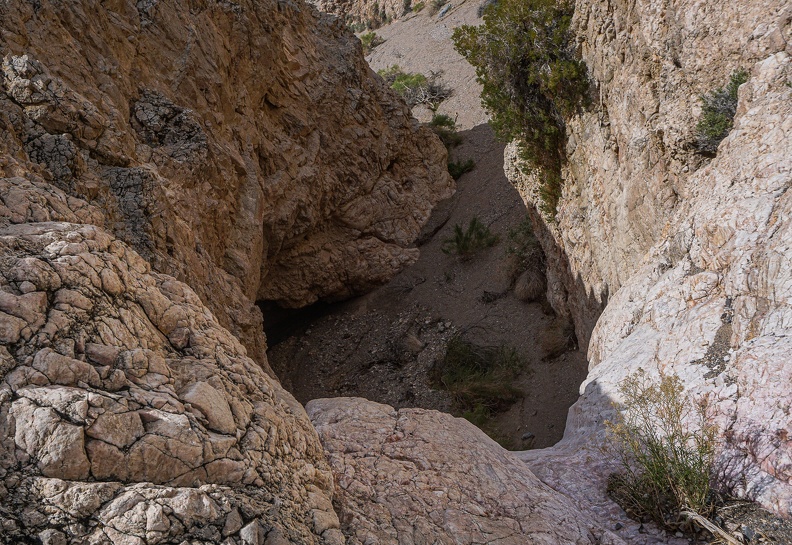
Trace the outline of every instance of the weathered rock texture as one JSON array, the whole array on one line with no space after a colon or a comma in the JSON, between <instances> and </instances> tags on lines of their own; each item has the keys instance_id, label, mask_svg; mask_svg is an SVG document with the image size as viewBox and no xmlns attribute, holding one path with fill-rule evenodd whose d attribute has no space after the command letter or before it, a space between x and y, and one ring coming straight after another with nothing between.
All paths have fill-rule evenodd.
<instances>
[{"instance_id":1,"label":"weathered rock texture","mask_svg":"<svg viewBox=\"0 0 792 545\"><path fill-rule=\"evenodd\" d=\"M384 545L411 544L420 545L478 543L526 544L620 544L624 542L578 511L570 500L541 483L522 463L467 421L440 412L421 409L404 409L397 411L390 407L358 398L312 400L307 409L327 451L337 482L339 513L348 544L380 543Z\"/></svg>"},{"instance_id":2,"label":"weathered rock texture","mask_svg":"<svg viewBox=\"0 0 792 545\"><path fill-rule=\"evenodd\" d=\"M592 368L581 399L570 414L565 439L555 449L524 454L543 481L585 503L592 502L605 513L610 509L601 491L609 469L596 448L618 382L639 367L654 375L676 373L692 393L712 397L722 437L720 468L731 491L756 500L782 514L792 514L792 453L790 409L792 294L790 231L792 206L788 190L792 182L792 11L786 2L669 2L650 0L616 4L589 0L578 0L575 20L583 55L599 92L595 110L568 121L568 165L557 222L547 225L543 242L548 254L568 263L551 282L550 300L577 320L579 336L590 333L597 301L609 303L592 332L589 353ZM735 126L712 160L697 155L691 145L702 94L723 85L738 66L749 70L750 80L741 88ZM509 172L528 203L536 203L536 180L519 173L512 162ZM571 474L584 461L591 472Z\"/></svg>"},{"instance_id":3,"label":"weathered rock texture","mask_svg":"<svg viewBox=\"0 0 792 545\"><path fill-rule=\"evenodd\" d=\"M186 539L215 543L338 543L343 542L331 501L333 481L319 441L302 407L250 358L237 339L221 327L191 288L169 276L155 273L137 253L98 227L72 223L43 221L0 227L0 534L4 543L39 542L49 544L113 543L134 545L181 542ZM30 212L45 203L75 204L65 193L51 188L27 193ZM4 187L4 196L15 192Z\"/></svg>"},{"instance_id":4,"label":"weathered rock texture","mask_svg":"<svg viewBox=\"0 0 792 545\"><path fill-rule=\"evenodd\" d=\"M411 13L412 2L407 0L310 0L321 11L337 16L349 24L365 24L368 28L375 29L384 23Z\"/></svg>"},{"instance_id":5,"label":"weathered rock texture","mask_svg":"<svg viewBox=\"0 0 792 545\"><path fill-rule=\"evenodd\" d=\"M8 2L0 6L2 73L0 80L0 176L36 177L102 209L104 220L92 219L132 246L157 269L189 284L262 365L264 342L256 299L300 307L321 298L342 298L376 285L416 258L417 250L408 248L436 201L450 194L452 185L445 166L445 149L429 130L419 127L403 104L365 65L358 41L330 16L321 16L308 5L288 1L204 2L118 2L109 4L86 0L77 2Z\"/></svg>"}]
</instances>

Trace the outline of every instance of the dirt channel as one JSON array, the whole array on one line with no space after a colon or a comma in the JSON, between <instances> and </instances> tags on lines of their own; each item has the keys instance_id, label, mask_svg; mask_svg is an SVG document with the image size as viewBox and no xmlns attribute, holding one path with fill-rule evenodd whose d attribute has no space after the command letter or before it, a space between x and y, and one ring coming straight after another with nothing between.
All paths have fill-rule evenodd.
<instances>
[{"instance_id":1,"label":"dirt channel","mask_svg":"<svg viewBox=\"0 0 792 545\"><path fill-rule=\"evenodd\" d=\"M441 18L427 13L412 14L376 31L385 41L367 57L374 70L398 64L405 71L426 74L441 71L443 80L454 92L438 109L455 120L464 142L452 150L455 161L475 160L476 168L459 179L456 195L438 206L418 242L421 258L382 287L365 296L336 305L322 305L294 313L265 308L270 349L267 357L282 382L302 404L319 397L358 396L395 406L432 408L467 417L508 449L543 448L561 439L569 406L578 398L578 388L588 372L584 349L579 351L568 324L555 317L541 297L529 303L515 294L515 257L507 250L521 244L518 234L527 214L524 203L503 174L503 145L496 141L479 100L480 90L472 68L454 51L449 37L454 26L479 23L478 3L469 0L455 6ZM466 383L453 385L454 373L448 373L449 344L479 353L508 355L508 369L503 373L467 372ZM474 217L498 238L495 244L463 258L452 250L456 226L465 231ZM416 107L414 114L424 123L432 117L429 112ZM483 402L479 390L486 390Z\"/></svg>"}]
</instances>

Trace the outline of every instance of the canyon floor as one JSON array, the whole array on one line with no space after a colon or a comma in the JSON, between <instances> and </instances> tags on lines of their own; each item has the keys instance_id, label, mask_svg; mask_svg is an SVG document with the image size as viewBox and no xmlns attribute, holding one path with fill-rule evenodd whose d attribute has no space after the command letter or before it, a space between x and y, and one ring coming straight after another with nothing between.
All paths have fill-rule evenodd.
<instances>
[{"instance_id":1,"label":"canyon floor","mask_svg":"<svg viewBox=\"0 0 792 545\"><path fill-rule=\"evenodd\" d=\"M399 407L429 408L466 416L508 449L544 448L562 438L568 408L577 399L579 386L586 376L585 346L580 351L567 323L555 317L547 304L522 302L515 294L508 248L515 244L509 237L526 219L525 204L503 173L503 144L497 142L479 100L480 90L471 67L454 50L449 36L454 25L478 23L478 3L467 2L453 8L441 19L426 13L411 14L375 31L385 40L367 57L374 70L398 64L405 72L442 73L441 80L453 90L453 96L441 104L439 111L455 119L464 142L452 150L451 158L458 161L475 160L476 168L459 179L456 194L437 207L417 243L421 253L418 262L402 271L386 285L362 297L337 305L320 305L307 310L292 312L268 308L269 362L284 384L302 403L321 397L357 396ZM520 356L520 370L507 387L518 388L521 399L486 416L464 409L440 384L437 376L450 340L456 336L479 347L515 349ZM442 251L457 225L464 228L476 217L498 237L498 242L467 259ZM414 112L421 121L429 121L431 112L419 106Z\"/></svg>"},{"instance_id":2,"label":"canyon floor","mask_svg":"<svg viewBox=\"0 0 792 545\"><path fill-rule=\"evenodd\" d=\"M456 153L476 160L477 168L460 179L456 195L438 207L425 231L419 260L386 285L365 296L337 305L320 307L314 320L304 310L284 320L277 331L270 330L271 342L277 342L269 351L269 361L285 386L303 403L320 397L357 396L399 407L431 408L459 414L449 393L433 386L433 369L443 360L448 342L457 335L478 346L515 348L521 356L522 367L513 384L525 395L509 409L484 423L484 430L506 447L523 449L550 446L561 438L568 408L577 398L577 388L586 376L587 365L584 352L575 349L574 340L564 336L565 325L539 303L524 303L514 295L509 274L508 232L518 227L525 217L524 205L502 173L502 145L495 142L488 125L464 132L465 142ZM468 259L442 252L443 242L453 235L454 225L465 226L475 216L499 237L499 242Z\"/></svg>"}]
</instances>

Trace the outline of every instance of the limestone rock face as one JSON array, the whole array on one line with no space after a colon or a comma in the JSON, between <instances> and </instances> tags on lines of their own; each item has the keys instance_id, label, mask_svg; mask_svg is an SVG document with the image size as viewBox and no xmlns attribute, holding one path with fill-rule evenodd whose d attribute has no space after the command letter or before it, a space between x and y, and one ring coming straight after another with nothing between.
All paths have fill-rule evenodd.
<instances>
[{"instance_id":1,"label":"limestone rock face","mask_svg":"<svg viewBox=\"0 0 792 545\"><path fill-rule=\"evenodd\" d=\"M0 532L6 542L83 543L156 544L194 539L215 543L279 543L278 538L301 543L341 543L337 519L331 505L332 479L316 434L302 407L250 358L237 339L221 327L191 288L169 276L152 272L150 265L128 246L98 227L51 221L0 227ZM52 189L48 196L69 200L63 193Z\"/></svg>"},{"instance_id":2,"label":"limestone rock face","mask_svg":"<svg viewBox=\"0 0 792 545\"><path fill-rule=\"evenodd\" d=\"M328 454L336 479L342 529L348 537L347 544L378 543L392 545L411 543L417 545L497 542L505 544L620 544L624 542L578 511L570 500L546 486L533 475L524 464L467 421L440 412L421 409L404 409L397 411L390 407L358 398L335 398L311 401L306 407Z\"/></svg>"},{"instance_id":3,"label":"limestone rock face","mask_svg":"<svg viewBox=\"0 0 792 545\"><path fill-rule=\"evenodd\" d=\"M446 171L445 149L432 132L417 125L402 102L365 65L358 41L338 22L303 3L275 0L186 4L178 2L5 2L0 9L0 55L0 178L4 178L2 223L45 221L47 215L79 214L70 220L102 226L132 247L156 269L189 284L259 363L265 364L261 316L254 302L265 298L293 307L353 295L383 281L416 258L417 250L408 248L436 202L450 194L453 183ZM56 203L49 197L52 186L63 191L65 201Z\"/></svg>"},{"instance_id":4,"label":"limestone rock face","mask_svg":"<svg viewBox=\"0 0 792 545\"><path fill-rule=\"evenodd\" d=\"M677 373L692 394L711 397L722 436L720 467L724 482L736 494L755 499L779 513L789 515L792 496L790 425L790 347L792 280L789 276L792 166L792 12L786 2L675 2L644 0L625 6L578 0L576 20L583 56L600 89L596 109L569 121L568 164L557 221L534 217L546 224L543 240L547 253L566 263L550 281L550 301L576 319L579 335L589 336L590 375L580 392L584 395L570 413L565 439L553 449L523 454L541 479L607 516L612 511L602 492L609 468L596 447L620 380L640 367L652 375ZM751 79L741 87L734 128L711 159L696 154L692 142L702 94L723 85L738 66L748 70ZM528 203L536 202L536 180L518 172L514 160L508 160L511 177ZM608 306L591 331L596 317L592 300ZM591 471L570 478L571 470L585 461Z\"/></svg>"}]
</instances>

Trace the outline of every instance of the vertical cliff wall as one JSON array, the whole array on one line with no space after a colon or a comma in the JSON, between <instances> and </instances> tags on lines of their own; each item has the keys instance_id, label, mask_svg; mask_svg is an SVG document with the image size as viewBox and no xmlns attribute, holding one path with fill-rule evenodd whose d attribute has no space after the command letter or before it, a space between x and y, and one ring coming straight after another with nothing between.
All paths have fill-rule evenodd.
<instances>
[{"instance_id":1,"label":"vertical cliff wall","mask_svg":"<svg viewBox=\"0 0 792 545\"><path fill-rule=\"evenodd\" d=\"M37 176L70 195L102 208L105 226L149 260L157 271L169 273L191 285L218 317L244 343L259 362L264 362L260 315L253 301L264 299L299 307L321 298L343 298L383 281L417 256L417 250L408 248L435 202L451 193L452 183L445 169L445 149L429 131L418 126L405 106L371 73L362 57L359 42L331 17L318 15L310 6L293 2L121 2L105 4L86 2L9 2L0 7L2 78L0 86L3 176Z\"/></svg>"},{"instance_id":2,"label":"vertical cliff wall","mask_svg":"<svg viewBox=\"0 0 792 545\"><path fill-rule=\"evenodd\" d=\"M679 375L692 393L713 397L723 438L721 467L730 469L724 479L733 490L788 515L792 493L790 426L790 305L790 202L787 190L792 184L792 65L792 11L785 1L717 2L642 0L620 2L577 1L575 24L582 54L596 87L596 101L591 111L569 120L563 195L556 220L533 214L544 226L543 244L559 263L550 301L576 319L579 335L589 335L590 376L582 388L583 398L571 412L565 440L551 451L525 454L545 481L603 504L595 492L603 483L572 482L562 469L598 454L585 446L595 444L620 379L636 369ZM712 158L701 156L693 146L695 125L701 110L701 95L724 85L737 68L747 69L751 78L740 89L734 128ZM536 203L537 178L519 172L512 155L506 154L510 175L530 206ZM608 306L594 326L596 304Z\"/></svg>"}]
</instances>

